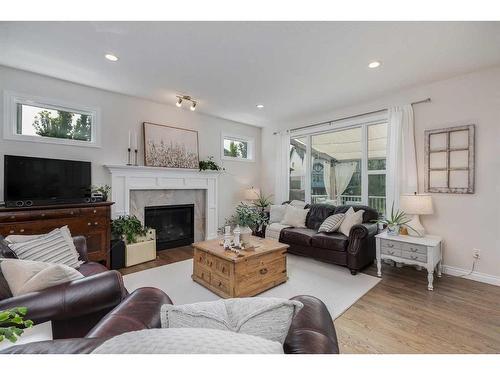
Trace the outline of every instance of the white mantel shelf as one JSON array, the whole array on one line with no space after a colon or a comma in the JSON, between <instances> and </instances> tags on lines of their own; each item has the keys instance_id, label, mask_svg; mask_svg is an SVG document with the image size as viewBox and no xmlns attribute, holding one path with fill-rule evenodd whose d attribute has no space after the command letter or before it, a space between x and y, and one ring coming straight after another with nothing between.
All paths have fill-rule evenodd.
<instances>
[{"instance_id":1,"label":"white mantel shelf","mask_svg":"<svg viewBox=\"0 0 500 375\"><path fill-rule=\"evenodd\" d=\"M217 171L201 171L194 169L169 168L138 166L116 165L105 165L111 175L111 191L112 199L115 203L112 207L112 218L122 215L128 215L130 211L130 191L135 190L168 190L172 189L183 190L206 190L206 212L205 227L206 239L211 239L216 237L218 216L217 210L218 188L218 177L221 172Z\"/></svg>"}]
</instances>

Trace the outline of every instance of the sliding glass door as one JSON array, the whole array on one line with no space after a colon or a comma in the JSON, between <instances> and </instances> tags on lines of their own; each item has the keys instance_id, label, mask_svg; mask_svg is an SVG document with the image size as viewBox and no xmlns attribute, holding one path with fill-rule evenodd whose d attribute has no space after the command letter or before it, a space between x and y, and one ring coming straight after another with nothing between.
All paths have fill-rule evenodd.
<instances>
[{"instance_id":1,"label":"sliding glass door","mask_svg":"<svg viewBox=\"0 0 500 375\"><path fill-rule=\"evenodd\" d=\"M381 214L385 214L386 186L387 124L384 120L375 122L359 123L337 129L326 127L318 131L291 137L290 141L289 170L289 199L296 199L314 203L327 203L335 205L348 205L363 204L377 209Z\"/></svg>"}]
</instances>

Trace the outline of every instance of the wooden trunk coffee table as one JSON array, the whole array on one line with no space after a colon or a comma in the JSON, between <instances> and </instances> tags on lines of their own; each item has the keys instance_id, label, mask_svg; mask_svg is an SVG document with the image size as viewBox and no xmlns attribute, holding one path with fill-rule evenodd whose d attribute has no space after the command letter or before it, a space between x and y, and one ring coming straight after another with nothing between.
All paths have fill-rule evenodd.
<instances>
[{"instance_id":1,"label":"wooden trunk coffee table","mask_svg":"<svg viewBox=\"0 0 500 375\"><path fill-rule=\"evenodd\" d=\"M250 242L255 246L255 250L241 251L239 256L232 252L224 250L217 239L194 243L193 273L192 279L223 298L244 297L253 296L287 281L286 254L288 245L280 243L276 241L252 236Z\"/></svg>"}]
</instances>

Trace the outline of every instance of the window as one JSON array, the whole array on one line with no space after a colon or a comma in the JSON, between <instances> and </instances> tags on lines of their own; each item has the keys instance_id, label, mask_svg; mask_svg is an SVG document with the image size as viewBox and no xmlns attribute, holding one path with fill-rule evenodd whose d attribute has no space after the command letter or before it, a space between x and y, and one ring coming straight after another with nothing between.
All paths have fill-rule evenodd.
<instances>
[{"instance_id":1,"label":"window","mask_svg":"<svg viewBox=\"0 0 500 375\"><path fill-rule=\"evenodd\" d=\"M381 214L385 214L386 188L387 123L384 117L380 116L375 118L351 120L347 123L328 125L316 128L314 132L304 130L290 137L289 199L298 199L314 203L327 203L336 205L355 204L367 205L375 209Z\"/></svg>"},{"instance_id":2,"label":"window","mask_svg":"<svg viewBox=\"0 0 500 375\"><path fill-rule=\"evenodd\" d=\"M253 161L254 159L254 140L251 138L236 136L222 134L222 159L230 160Z\"/></svg>"},{"instance_id":3,"label":"window","mask_svg":"<svg viewBox=\"0 0 500 375\"><path fill-rule=\"evenodd\" d=\"M50 99L42 98L36 98L7 92L5 100L6 116L4 124L4 137L8 139L48 143L69 144L88 146L98 146L98 111L87 107L71 105Z\"/></svg>"}]
</instances>

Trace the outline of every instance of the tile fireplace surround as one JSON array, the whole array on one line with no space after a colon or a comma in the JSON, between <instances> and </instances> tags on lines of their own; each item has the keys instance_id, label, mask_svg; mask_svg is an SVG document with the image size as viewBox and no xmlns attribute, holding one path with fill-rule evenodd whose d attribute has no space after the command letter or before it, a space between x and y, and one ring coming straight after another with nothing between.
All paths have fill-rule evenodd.
<instances>
[{"instance_id":1,"label":"tile fireplace surround","mask_svg":"<svg viewBox=\"0 0 500 375\"><path fill-rule=\"evenodd\" d=\"M211 239L216 237L218 221L217 205L218 193L218 178L219 172L205 171L201 172L197 170L136 166L105 165L111 175L111 198L115 203L112 207L112 218L122 215L137 214L135 207L131 207L131 193L135 198L136 194L131 192L138 190L143 191L161 190L165 191L172 190L205 190L205 195L204 204L205 228L204 233L205 239ZM171 204L169 201L164 204ZM159 194L154 194L157 198Z\"/></svg>"}]
</instances>

